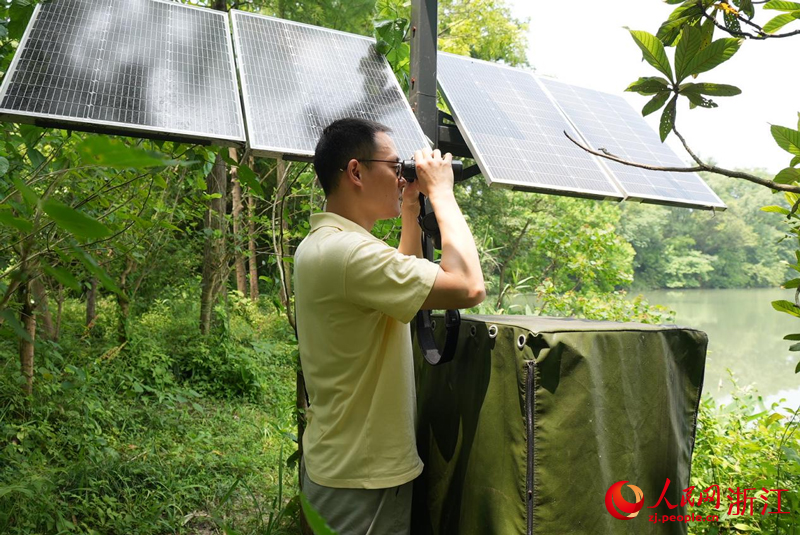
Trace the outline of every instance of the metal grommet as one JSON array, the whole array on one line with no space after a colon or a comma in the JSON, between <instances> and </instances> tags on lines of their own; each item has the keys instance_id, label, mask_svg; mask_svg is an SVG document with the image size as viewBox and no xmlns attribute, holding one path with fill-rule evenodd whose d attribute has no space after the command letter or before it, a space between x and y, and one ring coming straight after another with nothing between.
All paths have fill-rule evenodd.
<instances>
[{"instance_id":1,"label":"metal grommet","mask_svg":"<svg viewBox=\"0 0 800 535\"><path fill-rule=\"evenodd\" d=\"M522 334L518 336L517 342L517 346L520 350L524 348L526 343L527 337Z\"/></svg>"},{"instance_id":2,"label":"metal grommet","mask_svg":"<svg viewBox=\"0 0 800 535\"><path fill-rule=\"evenodd\" d=\"M495 325L490 325L488 331L488 336L493 339L497 337L498 331L498 327Z\"/></svg>"},{"instance_id":3,"label":"metal grommet","mask_svg":"<svg viewBox=\"0 0 800 535\"><path fill-rule=\"evenodd\" d=\"M477 333L477 329L475 325L472 325L470 328L470 336L475 337Z\"/></svg>"},{"instance_id":4,"label":"metal grommet","mask_svg":"<svg viewBox=\"0 0 800 535\"><path fill-rule=\"evenodd\" d=\"M433 320L431 322L431 329L434 330L436 329L436 322L437 321Z\"/></svg>"}]
</instances>

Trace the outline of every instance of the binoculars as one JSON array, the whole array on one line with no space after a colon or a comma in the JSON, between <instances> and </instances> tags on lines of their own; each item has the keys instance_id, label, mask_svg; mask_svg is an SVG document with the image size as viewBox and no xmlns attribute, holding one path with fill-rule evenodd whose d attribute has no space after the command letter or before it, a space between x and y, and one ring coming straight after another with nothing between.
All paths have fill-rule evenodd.
<instances>
[{"instance_id":1,"label":"binoculars","mask_svg":"<svg viewBox=\"0 0 800 535\"><path fill-rule=\"evenodd\" d=\"M416 162L412 159L402 161L402 176L406 181L410 183L415 181L417 177L416 168ZM454 182L458 182L462 180L463 176L463 162L460 160L452 160L451 164L454 176Z\"/></svg>"}]
</instances>

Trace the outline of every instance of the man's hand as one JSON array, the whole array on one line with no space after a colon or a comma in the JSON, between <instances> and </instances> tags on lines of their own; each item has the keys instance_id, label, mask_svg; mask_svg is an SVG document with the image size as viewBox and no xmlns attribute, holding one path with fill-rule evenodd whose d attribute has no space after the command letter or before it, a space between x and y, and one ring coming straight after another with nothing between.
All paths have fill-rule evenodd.
<instances>
[{"instance_id":1,"label":"man's hand","mask_svg":"<svg viewBox=\"0 0 800 535\"><path fill-rule=\"evenodd\" d=\"M442 253L439 265L441 269L435 281L434 286L421 309L456 309L469 308L477 305L485 299L485 285L476 246L470 230L457 204L453 190L454 178L452 167L452 156L449 152L442 157L440 150L431 151L427 148L415 152L415 159L419 191L427 196L435 213L442 239Z\"/></svg>"},{"instance_id":2,"label":"man's hand","mask_svg":"<svg viewBox=\"0 0 800 535\"><path fill-rule=\"evenodd\" d=\"M452 154L446 153L443 158L441 152L437 149L432 151L428 148L415 151L415 160L417 175L418 190L431 199L439 194L448 193L453 193L454 177L452 169Z\"/></svg>"},{"instance_id":3,"label":"man's hand","mask_svg":"<svg viewBox=\"0 0 800 535\"><path fill-rule=\"evenodd\" d=\"M416 217L419 213L420 209L419 198L419 182L416 181L409 183L404 179L400 179L402 180L403 193L402 198L402 209L404 213L407 211L413 211L413 215Z\"/></svg>"}]
</instances>

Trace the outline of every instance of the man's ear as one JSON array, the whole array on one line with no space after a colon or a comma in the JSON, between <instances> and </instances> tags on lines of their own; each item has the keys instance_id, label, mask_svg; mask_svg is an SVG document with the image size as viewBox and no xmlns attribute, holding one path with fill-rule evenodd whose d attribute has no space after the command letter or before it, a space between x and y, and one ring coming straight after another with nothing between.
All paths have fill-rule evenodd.
<instances>
[{"instance_id":1,"label":"man's ear","mask_svg":"<svg viewBox=\"0 0 800 535\"><path fill-rule=\"evenodd\" d=\"M357 159L351 159L347 164L345 173L347 180L352 181L354 184L359 185L361 184L360 171L360 165Z\"/></svg>"}]
</instances>

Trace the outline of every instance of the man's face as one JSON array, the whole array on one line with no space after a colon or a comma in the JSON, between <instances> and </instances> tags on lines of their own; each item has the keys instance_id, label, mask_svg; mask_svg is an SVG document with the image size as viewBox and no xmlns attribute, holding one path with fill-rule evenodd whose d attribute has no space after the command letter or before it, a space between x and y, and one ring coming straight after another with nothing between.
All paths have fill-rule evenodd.
<instances>
[{"instance_id":1,"label":"man's face","mask_svg":"<svg viewBox=\"0 0 800 535\"><path fill-rule=\"evenodd\" d=\"M374 216L378 219L387 219L396 217L400 214L401 208L402 187L404 182L399 179L396 172L396 166L392 163L400 160L394 143L387 133L380 132L375 135L376 150L370 159L387 161L378 161L366 162L362 169L362 177L363 190L366 197L365 201L374 212Z\"/></svg>"}]
</instances>

